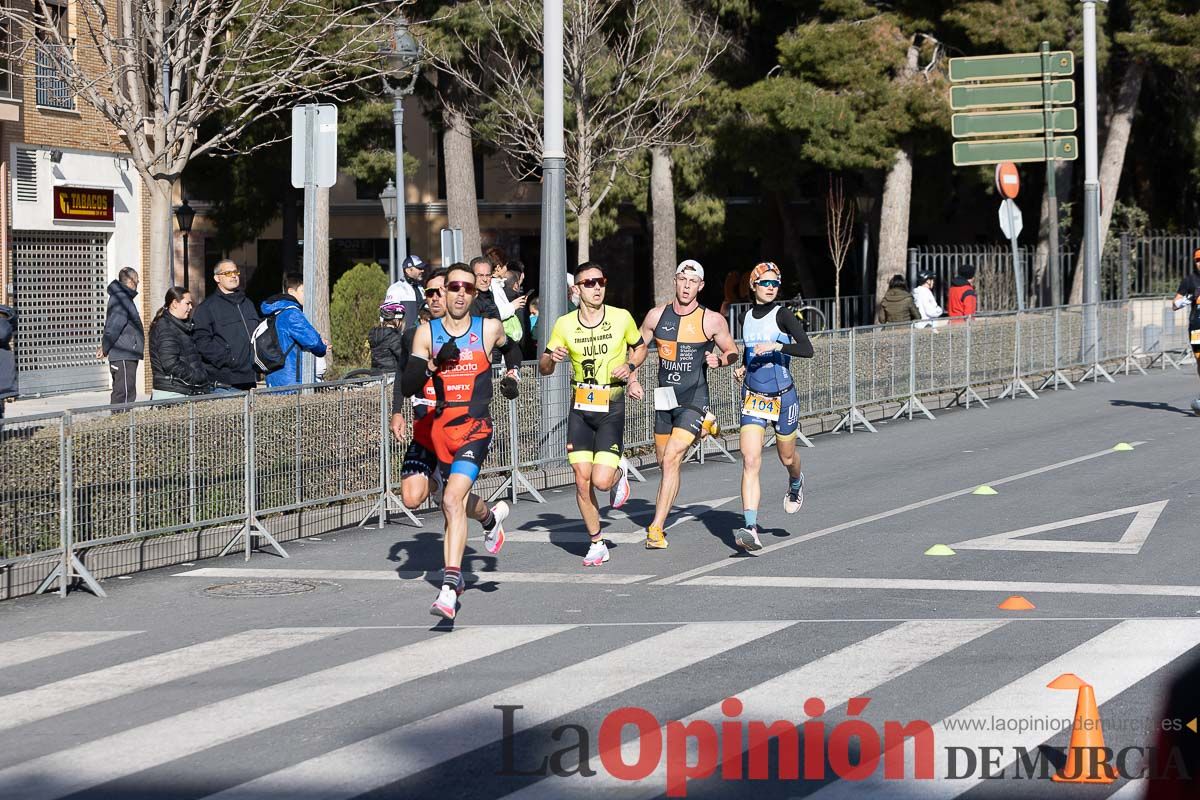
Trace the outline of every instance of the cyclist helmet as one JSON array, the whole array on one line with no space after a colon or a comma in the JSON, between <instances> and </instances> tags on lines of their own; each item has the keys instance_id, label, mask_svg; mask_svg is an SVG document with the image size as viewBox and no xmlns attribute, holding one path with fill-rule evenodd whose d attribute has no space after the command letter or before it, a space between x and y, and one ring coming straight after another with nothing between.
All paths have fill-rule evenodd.
<instances>
[{"instance_id":1,"label":"cyclist helmet","mask_svg":"<svg viewBox=\"0 0 1200 800\"><path fill-rule=\"evenodd\" d=\"M384 301L379 308L379 316L381 321L391 321L405 318L405 308L401 303Z\"/></svg>"}]
</instances>

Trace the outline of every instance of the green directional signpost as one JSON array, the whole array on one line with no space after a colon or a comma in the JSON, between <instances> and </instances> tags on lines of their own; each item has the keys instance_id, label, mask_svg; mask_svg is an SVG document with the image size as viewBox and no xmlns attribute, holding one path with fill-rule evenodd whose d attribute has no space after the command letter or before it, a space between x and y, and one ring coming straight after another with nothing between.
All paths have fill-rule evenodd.
<instances>
[{"instance_id":1,"label":"green directional signpost","mask_svg":"<svg viewBox=\"0 0 1200 800\"><path fill-rule=\"evenodd\" d=\"M949 67L951 108L957 112L952 117L953 149L953 162L957 167L1003 163L1045 162L1047 171L1046 188L1050 209L1050 259L1052 302L1056 305L1062 301L1060 266L1058 262L1058 224L1055 165L1058 161L1075 160L1079 153L1079 142L1072 133L1078 128L1075 109L1074 56L1070 51L1051 51L1048 42L1043 42L1039 52L950 59Z\"/></svg>"}]
</instances>

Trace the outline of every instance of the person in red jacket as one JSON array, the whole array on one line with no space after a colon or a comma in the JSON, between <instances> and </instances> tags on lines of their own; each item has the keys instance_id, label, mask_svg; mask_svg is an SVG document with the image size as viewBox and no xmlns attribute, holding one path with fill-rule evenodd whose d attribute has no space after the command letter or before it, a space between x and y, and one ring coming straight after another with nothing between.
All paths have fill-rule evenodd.
<instances>
[{"instance_id":1,"label":"person in red jacket","mask_svg":"<svg viewBox=\"0 0 1200 800\"><path fill-rule=\"evenodd\" d=\"M957 317L969 317L975 315L977 307L977 297L974 287L975 267L971 265L964 265L959 268L956 277L952 280L948 295L948 316L952 318Z\"/></svg>"}]
</instances>

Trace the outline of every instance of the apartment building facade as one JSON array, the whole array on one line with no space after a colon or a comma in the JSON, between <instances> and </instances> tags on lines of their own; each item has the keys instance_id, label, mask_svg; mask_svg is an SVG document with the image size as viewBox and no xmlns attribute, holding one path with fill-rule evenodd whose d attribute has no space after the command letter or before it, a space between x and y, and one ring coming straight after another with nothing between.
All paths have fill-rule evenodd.
<instances>
[{"instance_id":1,"label":"apartment building facade","mask_svg":"<svg viewBox=\"0 0 1200 800\"><path fill-rule=\"evenodd\" d=\"M29 59L15 59L21 43L4 40L2 57L7 61L0 88L0 238L0 301L17 305L21 317L16 349L22 395L108 388L107 362L97 357L107 298L106 287L122 267L131 266L144 275L148 256L147 199L122 138L95 110L72 94L58 75L52 46L43 42ZM73 48L85 48L70 0L48 0L55 22ZM154 303L140 294L144 320ZM72 55L86 63L99 56L78 51Z\"/></svg>"}]
</instances>

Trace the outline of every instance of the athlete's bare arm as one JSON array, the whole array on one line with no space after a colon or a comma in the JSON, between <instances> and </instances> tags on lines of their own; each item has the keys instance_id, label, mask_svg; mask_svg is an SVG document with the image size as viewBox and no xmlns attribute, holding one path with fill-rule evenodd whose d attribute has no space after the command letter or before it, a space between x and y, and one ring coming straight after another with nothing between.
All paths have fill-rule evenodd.
<instances>
[{"instance_id":1,"label":"athlete's bare arm","mask_svg":"<svg viewBox=\"0 0 1200 800\"><path fill-rule=\"evenodd\" d=\"M660 320L665 306L656 306L647 313L642 323L640 332L644 343L649 343L653 338L654 331Z\"/></svg>"},{"instance_id":2,"label":"athlete's bare arm","mask_svg":"<svg viewBox=\"0 0 1200 800\"><path fill-rule=\"evenodd\" d=\"M714 331L712 339L720 353L709 352L706 356L707 365L711 368L733 364L738 360L739 356L737 345L733 339L726 319L716 311L705 310L704 329Z\"/></svg>"},{"instance_id":3,"label":"athlete's bare arm","mask_svg":"<svg viewBox=\"0 0 1200 800\"><path fill-rule=\"evenodd\" d=\"M430 356L431 348L431 328L428 322L423 322L417 328L414 333L411 355L428 360Z\"/></svg>"},{"instance_id":4,"label":"athlete's bare arm","mask_svg":"<svg viewBox=\"0 0 1200 800\"><path fill-rule=\"evenodd\" d=\"M502 324L499 320L491 318L484 318L483 323L483 335L485 352L490 353L495 349L504 349L508 343L508 339L503 328Z\"/></svg>"},{"instance_id":5,"label":"athlete's bare arm","mask_svg":"<svg viewBox=\"0 0 1200 800\"><path fill-rule=\"evenodd\" d=\"M557 364L562 362L567 357L567 349L561 346L548 353L541 354L538 364L539 372L542 376L548 376L554 373Z\"/></svg>"}]
</instances>

